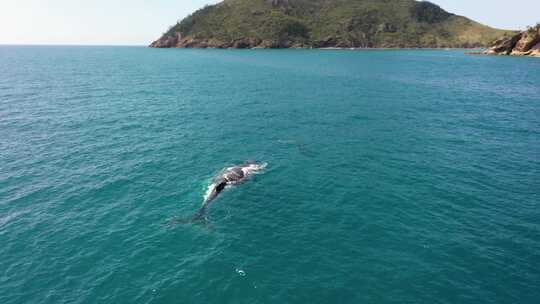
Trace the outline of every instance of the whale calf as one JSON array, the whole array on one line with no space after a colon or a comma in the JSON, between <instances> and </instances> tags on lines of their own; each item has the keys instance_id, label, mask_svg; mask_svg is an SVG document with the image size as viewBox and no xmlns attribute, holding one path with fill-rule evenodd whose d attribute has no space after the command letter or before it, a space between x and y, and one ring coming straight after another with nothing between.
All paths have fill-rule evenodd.
<instances>
[{"instance_id":1,"label":"whale calf","mask_svg":"<svg viewBox=\"0 0 540 304\"><path fill-rule=\"evenodd\" d=\"M213 179L207 190L201 207L191 220L193 221L206 220L206 212L211 203L228 187L239 184L247 179L251 176L260 172L267 167L267 163L260 163L253 161L247 161L242 164L226 168L220 171Z\"/></svg>"}]
</instances>

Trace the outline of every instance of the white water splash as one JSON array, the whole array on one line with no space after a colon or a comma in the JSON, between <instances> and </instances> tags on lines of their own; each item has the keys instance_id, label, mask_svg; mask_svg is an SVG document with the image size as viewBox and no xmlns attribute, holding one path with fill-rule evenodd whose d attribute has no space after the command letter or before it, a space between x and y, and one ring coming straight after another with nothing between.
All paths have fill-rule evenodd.
<instances>
[{"instance_id":1,"label":"white water splash","mask_svg":"<svg viewBox=\"0 0 540 304\"><path fill-rule=\"evenodd\" d=\"M246 276L246 274L244 270L236 268L235 270L236 272L237 273L241 276Z\"/></svg>"}]
</instances>

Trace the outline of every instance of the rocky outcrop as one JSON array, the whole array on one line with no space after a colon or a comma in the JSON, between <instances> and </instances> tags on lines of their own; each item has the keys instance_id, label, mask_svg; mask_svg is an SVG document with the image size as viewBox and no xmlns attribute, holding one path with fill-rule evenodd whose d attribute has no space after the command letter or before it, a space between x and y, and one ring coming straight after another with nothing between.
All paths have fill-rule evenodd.
<instances>
[{"instance_id":1,"label":"rocky outcrop","mask_svg":"<svg viewBox=\"0 0 540 304\"><path fill-rule=\"evenodd\" d=\"M513 36L500 38L493 43L492 47L485 51L484 54L493 55L501 55L524 56L531 56L540 57L540 25L530 28L526 31L520 33Z\"/></svg>"},{"instance_id":2,"label":"rocky outcrop","mask_svg":"<svg viewBox=\"0 0 540 304\"><path fill-rule=\"evenodd\" d=\"M540 57L540 43L537 44L533 47L532 47L530 51L531 51L530 56Z\"/></svg>"},{"instance_id":3,"label":"rocky outcrop","mask_svg":"<svg viewBox=\"0 0 540 304\"><path fill-rule=\"evenodd\" d=\"M170 36L165 36L153 42L149 47L158 48L222 48L220 49L229 48L243 49L250 48L273 48L284 47L280 44L261 40L257 38L246 38L229 41L223 41L216 39L196 39L192 37L184 37L179 33L175 33Z\"/></svg>"},{"instance_id":4,"label":"rocky outcrop","mask_svg":"<svg viewBox=\"0 0 540 304\"><path fill-rule=\"evenodd\" d=\"M180 33L174 33L176 34L164 36L157 40L153 42L150 46L150 47L159 48L169 48L176 47L178 43L178 42L181 38L182 37Z\"/></svg>"}]
</instances>

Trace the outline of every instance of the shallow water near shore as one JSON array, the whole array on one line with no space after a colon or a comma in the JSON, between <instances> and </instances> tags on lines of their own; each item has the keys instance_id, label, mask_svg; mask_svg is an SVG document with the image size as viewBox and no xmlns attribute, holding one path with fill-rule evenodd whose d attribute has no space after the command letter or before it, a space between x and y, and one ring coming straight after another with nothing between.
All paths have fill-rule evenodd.
<instances>
[{"instance_id":1,"label":"shallow water near shore","mask_svg":"<svg viewBox=\"0 0 540 304\"><path fill-rule=\"evenodd\" d=\"M315 50L161 50L138 47L0 47L0 303L511 303L539 303L540 290L540 59L530 58L467 56L463 50L379 50L361 51ZM192 216L200 206L208 183L217 171L252 158L269 164L265 172L240 185L226 190L209 210L210 225L165 225L171 218Z\"/></svg>"}]
</instances>

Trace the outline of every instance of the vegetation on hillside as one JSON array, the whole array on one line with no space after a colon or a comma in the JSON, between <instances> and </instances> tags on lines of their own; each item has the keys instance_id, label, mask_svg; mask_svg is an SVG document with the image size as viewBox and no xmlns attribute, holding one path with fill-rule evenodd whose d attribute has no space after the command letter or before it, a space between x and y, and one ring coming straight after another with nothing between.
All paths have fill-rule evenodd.
<instances>
[{"instance_id":1,"label":"vegetation on hillside","mask_svg":"<svg viewBox=\"0 0 540 304\"><path fill-rule=\"evenodd\" d=\"M540 22L539 22L534 26L528 26L527 28L527 32L532 34L532 33L540 31Z\"/></svg>"},{"instance_id":2,"label":"vegetation on hillside","mask_svg":"<svg viewBox=\"0 0 540 304\"><path fill-rule=\"evenodd\" d=\"M446 12L438 6L429 2L419 2L412 0L226 0L218 4L202 8L175 25L157 41L152 45L158 47L388 47L469 47L484 46L508 32L490 28L463 17Z\"/></svg>"}]
</instances>

